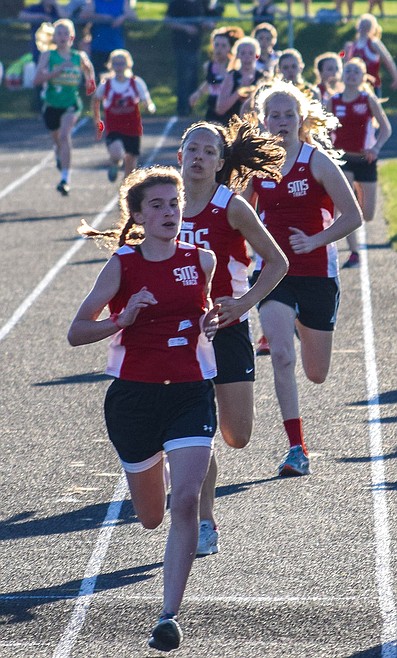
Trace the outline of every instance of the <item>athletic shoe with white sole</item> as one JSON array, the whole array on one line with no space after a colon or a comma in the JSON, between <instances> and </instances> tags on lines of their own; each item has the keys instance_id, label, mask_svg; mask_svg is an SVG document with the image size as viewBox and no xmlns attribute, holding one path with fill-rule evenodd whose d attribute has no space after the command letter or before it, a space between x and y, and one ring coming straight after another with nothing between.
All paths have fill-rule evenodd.
<instances>
[{"instance_id":1,"label":"athletic shoe with white sole","mask_svg":"<svg viewBox=\"0 0 397 658\"><path fill-rule=\"evenodd\" d=\"M218 544L219 534L218 530L214 527L212 521L201 521L199 527L199 537L196 555L201 556L215 554L219 552L219 548Z\"/></svg>"},{"instance_id":2,"label":"athletic shoe with white sole","mask_svg":"<svg viewBox=\"0 0 397 658\"><path fill-rule=\"evenodd\" d=\"M279 465L278 472L279 476L303 476L311 474L309 458L305 455L301 446L294 446L289 450L280 466Z\"/></svg>"},{"instance_id":3,"label":"athletic shoe with white sole","mask_svg":"<svg viewBox=\"0 0 397 658\"><path fill-rule=\"evenodd\" d=\"M182 630L177 620L177 617L171 613L172 614L165 614L160 616L158 622L153 628L151 636L148 641L149 646L160 651L167 652L178 648L183 638Z\"/></svg>"},{"instance_id":4,"label":"athletic shoe with white sole","mask_svg":"<svg viewBox=\"0 0 397 658\"><path fill-rule=\"evenodd\" d=\"M62 196L68 196L70 189L70 187L65 180L61 180L59 184L57 186L57 191L61 193Z\"/></svg>"}]
</instances>

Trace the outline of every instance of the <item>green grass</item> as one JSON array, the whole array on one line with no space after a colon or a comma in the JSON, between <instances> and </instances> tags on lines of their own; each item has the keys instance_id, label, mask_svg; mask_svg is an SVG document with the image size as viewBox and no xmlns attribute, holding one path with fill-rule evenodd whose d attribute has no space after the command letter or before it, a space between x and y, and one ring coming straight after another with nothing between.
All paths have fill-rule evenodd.
<instances>
[{"instance_id":1,"label":"green grass","mask_svg":"<svg viewBox=\"0 0 397 658\"><path fill-rule=\"evenodd\" d=\"M379 172L380 184L383 196L383 212L388 228L388 233L390 241L395 251L397 251L397 197L395 193L395 190L397 178L397 159L386 161L380 165Z\"/></svg>"}]
</instances>

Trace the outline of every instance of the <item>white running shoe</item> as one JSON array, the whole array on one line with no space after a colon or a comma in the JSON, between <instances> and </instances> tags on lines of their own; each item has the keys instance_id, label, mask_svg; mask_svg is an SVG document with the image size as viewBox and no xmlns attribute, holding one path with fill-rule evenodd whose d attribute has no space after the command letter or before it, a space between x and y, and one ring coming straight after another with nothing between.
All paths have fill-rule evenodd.
<instances>
[{"instance_id":1,"label":"white running shoe","mask_svg":"<svg viewBox=\"0 0 397 658\"><path fill-rule=\"evenodd\" d=\"M283 461L278 469L279 476L303 476L311 474L310 463L309 457L305 455L301 446L293 446L285 456Z\"/></svg>"},{"instance_id":2,"label":"white running shoe","mask_svg":"<svg viewBox=\"0 0 397 658\"><path fill-rule=\"evenodd\" d=\"M199 537L196 555L201 556L215 554L219 552L218 540L219 538L219 532L213 527L213 523L210 521L201 521L199 527Z\"/></svg>"}]
</instances>

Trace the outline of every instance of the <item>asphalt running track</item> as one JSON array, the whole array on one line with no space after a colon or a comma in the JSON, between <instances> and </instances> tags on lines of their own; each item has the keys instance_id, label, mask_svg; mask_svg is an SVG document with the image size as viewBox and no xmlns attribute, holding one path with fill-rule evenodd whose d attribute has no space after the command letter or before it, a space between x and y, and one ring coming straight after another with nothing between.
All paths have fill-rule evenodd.
<instances>
[{"instance_id":1,"label":"asphalt running track","mask_svg":"<svg viewBox=\"0 0 397 658\"><path fill-rule=\"evenodd\" d=\"M106 259L106 253L75 237L80 218L105 227L117 218L117 187L107 182L105 146L94 143L92 126L88 120L74 136L74 168L71 197L61 198L55 189L58 180L46 133L39 120L0 123L3 146L0 153L1 304L0 309L1 409L1 594L0 658L145 658L163 655L147 648L146 638L161 605L162 561L168 518L160 530L143 531L131 511L118 462L107 440L102 415L102 400L109 381L103 376L106 344L71 349L65 337L71 318ZM298 366L301 404L314 472L309 478L279 480L274 473L286 447L273 388L270 358L258 358L256 387L257 419L251 445L243 451L232 452L217 438L220 467L216 505L221 534L221 554L196 560L179 617L186 637L177 655L183 658L397 658L396 563L397 432L396 339L397 256L388 246L380 202L378 217L362 235L362 269L341 272L342 298L332 368L328 381L320 387L306 382ZM142 162L176 163L175 153L184 123L151 118L146 121ZM347 255L341 242L341 260ZM256 312L251 315L257 332Z\"/></svg>"}]
</instances>

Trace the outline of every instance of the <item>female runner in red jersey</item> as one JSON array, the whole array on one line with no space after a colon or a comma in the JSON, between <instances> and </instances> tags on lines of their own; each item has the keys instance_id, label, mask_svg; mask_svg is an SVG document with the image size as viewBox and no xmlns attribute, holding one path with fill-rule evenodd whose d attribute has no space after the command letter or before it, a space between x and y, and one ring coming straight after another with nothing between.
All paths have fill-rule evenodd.
<instances>
[{"instance_id":1,"label":"female runner in red jersey","mask_svg":"<svg viewBox=\"0 0 397 658\"><path fill-rule=\"evenodd\" d=\"M254 356L248 320L248 311L280 281L287 269L286 259L249 204L227 187L236 173L235 185L239 186L244 177L244 172L251 174L253 170L272 176L276 181L280 176L280 168L284 158L284 150L271 138L265 140L251 124L236 117L228 127L200 121L189 127L183 136L179 154L185 188L186 204L184 209L181 240L213 250L218 260L212 287L212 297L216 304L222 304L219 313L220 327L214 340L218 374L215 383L220 431L227 444L235 448L243 448L249 441L252 432L254 411L253 389L255 374ZM218 552L218 536L213 509L217 468L215 454L201 494L200 511L200 537L197 551L200 556ZM249 290L247 274L250 261L245 240L267 263L255 285Z\"/></svg>"},{"instance_id":2,"label":"female runner in red jersey","mask_svg":"<svg viewBox=\"0 0 397 658\"><path fill-rule=\"evenodd\" d=\"M337 250L334 242L346 236L361 224L361 212L351 189L337 164L313 141L308 120L310 105L317 108L314 125L325 115L320 103L314 101L309 105L307 98L293 85L281 82L259 94L257 100L259 116L271 134L280 136L286 152L286 161L282 168L283 179L279 182L254 176L250 181L244 195L262 215L267 228L286 254L290 263L288 274L273 291L260 302L259 311L262 328L269 342L276 392L290 448L279 468L279 475L305 475L310 473L308 452L304 440L295 372L296 358L294 342L295 327L299 333L303 368L308 379L315 383L324 383L330 366L333 333L339 297ZM334 207L340 215L334 221Z\"/></svg>"},{"instance_id":3,"label":"female runner in red jersey","mask_svg":"<svg viewBox=\"0 0 397 658\"><path fill-rule=\"evenodd\" d=\"M344 85L344 90L330 98L327 105L328 110L338 118L339 124L334 133L334 145L336 149L343 149L345 163L342 168L349 182L356 192L360 203L365 221L371 221L374 217L376 207L377 189L377 162L380 150L389 138L391 134L391 126L380 102L365 83L366 67L364 61L359 58L353 58L344 65L342 78ZM350 251L349 257L343 266L349 269L360 265L357 237L353 232L347 239Z\"/></svg>"},{"instance_id":4,"label":"female runner in red jersey","mask_svg":"<svg viewBox=\"0 0 397 658\"><path fill-rule=\"evenodd\" d=\"M126 179L120 190L122 217L117 230L98 232L85 225L80 232L85 235L105 239L116 238L119 247L100 273L93 288L81 305L69 329L68 340L74 346L96 342L111 337L107 371L114 379L107 392L105 403L105 415L109 436L118 454L126 475L135 512L145 528L154 529L163 521L166 504L166 491L164 475L164 452L168 457L172 490L170 527L164 561L164 597L162 614L151 635L148 645L161 651L169 651L178 647L183 637L177 616L196 550L198 538L198 509L200 490L208 469L216 425L216 414L212 378L216 373L215 356L211 341L217 328L216 307L212 308L209 292L216 260L213 252L177 241L183 203L183 186L180 174L170 166L135 170ZM144 228L144 239L137 240L137 224ZM111 316L99 318L106 305Z\"/></svg>"}]
</instances>

